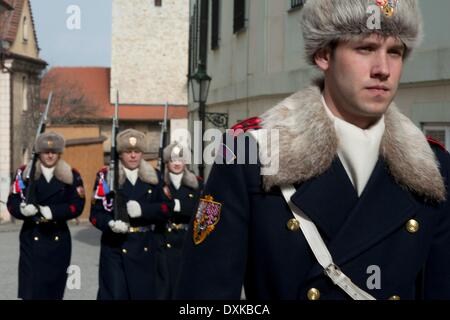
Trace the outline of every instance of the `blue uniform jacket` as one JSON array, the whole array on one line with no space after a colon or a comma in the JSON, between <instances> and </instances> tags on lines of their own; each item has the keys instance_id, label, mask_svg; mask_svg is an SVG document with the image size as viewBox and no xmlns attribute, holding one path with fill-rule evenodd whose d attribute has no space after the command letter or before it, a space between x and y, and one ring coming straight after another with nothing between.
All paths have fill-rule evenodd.
<instances>
[{"instance_id":1,"label":"blue uniform jacket","mask_svg":"<svg viewBox=\"0 0 450 320\"><path fill-rule=\"evenodd\" d=\"M36 193L37 205L48 206L52 213L52 220L46 221L40 213L30 217L23 216L20 211L20 205L23 200L20 192L16 192L14 184L8 199L8 210L16 218L24 221L20 234L19 285L19 298L26 299L62 299L66 285L67 269L70 265L71 251L71 237L67 221L78 217L82 213L85 202L85 196L83 186L83 182L79 173L62 160L59 160L54 171L54 176L48 183L41 173L39 161L37 165L36 176ZM25 166L20 168L18 174L22 175L25 186L21 193L25 196L27 183L24 172L27 170Z\"/></svg>"},{"instance_id":2,"label":"blue uniform jacket","mask_svg":"<svg viewBox=\"0 0 450 320\"><path fill-rule=\"evenodd\" d=\"M307 299L350 299L347 295L328 278L316 260L301 231L292 227L293 216L279 189L281 185L292 184L297 188L291 199L316 225L335 262L354 283L378 299L450 299L450 211L447 195L450 164L450 155L433 141L430 145L420 131L392 105L385 116L386 129L381 145L379 159L363 192L359 198L336 152L337 140L333 125L323 108L318 88L312 87L293 95L263 115L260 120L252 119L236 127L244 130L253 129L231 140L236 142L240 136L247 136L247 151L255 138L258 142L258 162L237 164L240 149L234 145L223 147L220 156L224 164L215 164L209 176L197 214L191 223L189 239L185 244L182 269L175 296L179 299L239 299L244 285L247 299L282 299L286 300ZM273 175L262 175L267 163L264 154L271 146L257 137L261 132L275 128L279 130L278 149L271 149L279 166ZM202 219L207 215L214 217L209 220Z\"/></svg>"},{"instance_id":3,"label":"blue uniform jacket","mask_svg":"<svg viewBox=\"0 0 450 320\"><path fill-rule=\"evenodd\" d=\"M98 187L102 177L107 178L108 168L99 171L94 188L97 197L94 201L91 210L90 220L92 224L102 231L99 273L99 284L98 299L104 300L117 299L123 300L134 299L155 299L160 296L157 291L158 276L159 251L161 247L155 238L153 232L156 223L166 223L170 216L170 211L174 203L164 195L158 174L150 165L142 161L139 170L138 178L134 186L125 177L122 167L120 165L120 183L125 203L130 200L138 201L142 211L142 216L137 218L130 218L130 226L134 228L144 227L149 229L145 231L130 232L126 234L114 233L108 225L109 221L113 220L114 213L105 209L104 201L111 201L107 195L105 199L98 196Z\"/></svg>"}]
</instances>

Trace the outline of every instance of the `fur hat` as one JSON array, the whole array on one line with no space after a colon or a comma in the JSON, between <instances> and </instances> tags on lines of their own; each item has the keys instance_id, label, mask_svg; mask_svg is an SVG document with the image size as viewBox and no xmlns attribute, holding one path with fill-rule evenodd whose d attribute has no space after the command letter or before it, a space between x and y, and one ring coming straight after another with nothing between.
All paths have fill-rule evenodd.
<instances>
[{"instance_id":1,"label":"fur hat","mask_svg":"<svg viewBox=\"0 0 450 320\"><path fill-rule=\"evenodd\" d=\"M349 40L356 37L363 37L375 33L384 36L393 36L399 38L406 46L405 57L409 55L413 49L418 46L422 37L422 20L417 0L388 0L384 1L372 0L307 0L304 6L301 21L307 61L311 64L315 66L314 56L317 51L339 40ZM380 29L373 28L369 22L374 13L370 10L371 6L378 9L380 14ZM396 5L390 15L385 14L384 8L388 5ZM381 7L379 3L386 3L385 7Z\"/></svg>"},{"instance_id":2,"label":"fur hat","mask_svg":"<svg viewBox=\"0 0 450 320\"><path fill-rule=\"evenodd\" d=\"M45 132L47 133L40 134L37 138L35 144L35 149L36 153L51 152L58 153L62 153L64 149L65 145L65 141L63 137L60 135L54 132Z\"/></svg>"},{"instance_id":3,"label":"fur hat","mask_svg":"<svg viewBox=\"0 0 450 320\"><path fill-rule=\"evenodd\" d=\"M186 159L185 157L189 154L183 145L182 145L177 142L175 142L165 147L163 151L163 159L164 163L167 163L172 160L180 160L185 161Z\"/></svg>"},{"instance_id":4,"label":"fur hat","mask_svg":"<svg viewBox=\"0 0 450 320\"><path fill-rule=\"evenodd\" d=\"M134 129L128 129L123 131L118 134L116 139L117 145L117 152L120 153L126 151L137 150L141 152L146 152L146 139L145 134L141 132Z\"/></svg>"}]
</instances>

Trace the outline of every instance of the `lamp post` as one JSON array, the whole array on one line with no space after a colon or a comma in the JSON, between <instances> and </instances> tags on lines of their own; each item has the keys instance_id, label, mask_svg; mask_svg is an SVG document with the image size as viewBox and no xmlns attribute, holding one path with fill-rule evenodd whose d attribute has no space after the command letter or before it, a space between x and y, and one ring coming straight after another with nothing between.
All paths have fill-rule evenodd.
<instances>
[{"instance_id":1,"label":"lamp post","mask_svg":"<svg viewBox=\"0 0 450 320\"><path fill-rule=\"evenodd\" d=\"M191 78L191 84L193 96L193 101L199 104L199 116L201 123L201 149L203 154L204 146L204 141L203 139L205 127L205 117L206 113L205 111L206 103L209 91L210 83L212 79L206 72L206 68L204 64L199 64L196 72ZM204 172L203 155L201 161L198 167L200 176L204 178Z\"/></svg>"}]
</instances>

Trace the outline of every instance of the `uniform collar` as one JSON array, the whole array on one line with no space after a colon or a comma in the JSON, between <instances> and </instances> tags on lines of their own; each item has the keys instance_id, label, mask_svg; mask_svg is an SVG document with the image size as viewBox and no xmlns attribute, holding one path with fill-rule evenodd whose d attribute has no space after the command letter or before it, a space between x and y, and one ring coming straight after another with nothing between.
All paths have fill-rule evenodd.
<instances>
[{"instance_id":1,"label":"uniform collar","mask_svg":"<svg viewBox=\"0 0 450 320\"><path fill-rule=\"evenodd\" d=\"M267 190L274 186L300 183L323 174L329 168L337 154L338 146L338 139L333 123L324 109L321 99L321 89L317 86L312 86L290 96L262 115L262 128L268 130L276 129L279 133L279 142L271 151L271 139L260 140L260 156L262 164L277 161L278 169L275 174L263 175L263 186ZM385 114L385 129L380 146L380 155L386 163L390 173L400 185L429 200L443 201L447 197L443 179L440 173L437 159L422 132L405 116L399 112L393 102Z\"/></svg>"},{"instance_id":2,"label":"uniform collar","mask_svg":"<svg viewBox=\"0 0 450 320\"><path fill-rule=\"evenodd\" d=\"M321 99L325 110L330 118L333 122L338 140L337 154L349 178L357 192L358 196L361 195L378 160L381 141L385 128L384 115L373 125L366 129L362 129L346 121L335 116L328 107L322 94Z\"/></svg>"}]
</instances>

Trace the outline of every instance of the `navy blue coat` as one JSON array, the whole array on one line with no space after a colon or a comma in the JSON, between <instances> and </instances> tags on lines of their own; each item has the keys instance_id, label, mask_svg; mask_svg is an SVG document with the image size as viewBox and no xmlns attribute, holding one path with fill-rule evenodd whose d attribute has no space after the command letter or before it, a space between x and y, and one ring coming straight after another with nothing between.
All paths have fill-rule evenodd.
<instances>
[{"instance_id":1,"label":"navy blue coat","mask_svg":"<svg viewBox=\"0 0 450 320\"><path fill-rule=\"evenodd\" d=\"M172 198L180 200L180 212L172 212L172 216L168 224L163 226L159 226L158 231L162 248L161 264L164 275L164 281L161 290L163 300L172 298L178 276L181 263L181 253L187 234L187 228L190 221L196 210L201 191L203 187L203 183L198 179L198 187L195 189L182 183L177 190L171 182L168 185L170 192Z\"/></svg>"},{"instance_id":2,"label":"navy blue coat","mask_svg":"<svg viewBox=\"0 0 450 320\"><path fill-rule=\"evenodd\" d=\"M80 174L71 168L68 174L73 175L73 182L69 184L58 179L55 174L49 184L42 174L38 179L36 186L36 192L37 204L43 206L50 206L53 218L46 222L40 214L30 217L23 216L20 211L20 205L22 201L20 193L10 193L8 200L8 211L16 218L24 221L20 234L19 283L18 297L24 299L63 299L67 276L67 269L70 265L71 253L71 235L66 222L79 216L82 212L85 204L83 184ZM25 167L19 169L24 172ZM25 194L26 188L22 192Z\"/></svg>"},{"instance_id":3,"label":"navy blue coat","mask_svg":"<svg viewBox=\"0 0 450 320\"><path fill-rule=\"evenodd\" d=\"M331 149L336 147L331 142L319 140L321 136L333 137L333 129L325 114L320 121L327 123L320 126L303 122L306 129L295 123L280 136L280 171L285 174L278 176L287 181L297 174L310 174L296 169L308 165L313 169L322 166L325 170L295 185L296 191L290 200L314 222L326 243L334 261L353 282L378 299L400 298L450 299L450 210L449 201L432 199L419 193L421 185L413 181L437 181L428 185L429 195L439 190L447 194L450 170L450 155L434 143L430 147L420 131L402 117L402 124L390 121L398 116L395 110L393 116L386 116L386 132L377 164L363 192L359 197L338 157L331 151L330 165L310 160L327 151L320 143ZM214 164L203 194L221 205L220 218L206 238L198 244L194 244L192 223L189 232L189 241L185 242L182 268L175 296L178 299L239 299L244 284L247 299L350 299L347 295L328 278L316 260L300 230L291 231L287 223L294 217L276 184L267 190L263 185L264 179L261 175L261 164L237 164L235 160L229 164ZM290 135L293 131L300 140L314 137L308 149L295 150L290 143L297 142ZM292 106L291 110L300 113L308 107L294 97L279 106ZM308 99L314 94L314 108L323 108L318 93L309 92ZM440 169L431 161L426 163L423 158L433 159L433 151ZM223 151L225 160L233 159L234 153ZM435 172L436 176L418 175L417 172ZM388 150L393 137L398 143ZM409 135L402 135L394 130L405 130ZM403 163L394 164L400 154ZM247 127L257 128L253 120ZM425 166L436 170L424 171ZM398 181L411 181L407 185ZM239 151L231 146L237 156ZM302 163L294 159L304 159ZM378 277L379 283L372 277ZM303 121L301 114L298 121ZM400 168L400 173L393 168Z\"/></svg>"},{"instance_id":4,"label":"navy blue coat","mask_svg":"<svg viewBox=\"0 0 450 320\"><path fill-rule=\"evenodd\" d=\"M134 186L126 179L122 186L122 193L125 202L132 200L138 201L142 211L142 217L136 218L130 218L130 227L147 227L152 229L146 232L139 232L123 234L114 233L108 225L109 221L113 220L113 213L106 210L103 204L103 199L95 199L91 208L90 222L102 231L99 273L99 284L98 299L103 300L154 299L158 298L157 287L159 282L158 273L159 268L157 264L160 260L157 259L161 247L153 233L155 223L166 223L170 215L170 210L174 205L164 194L158 178L151 183L144 182L140 176ZM100 172L107 177L107 167L98 172L94 190L97 190Z\"/></svg>"}]
</instances>

